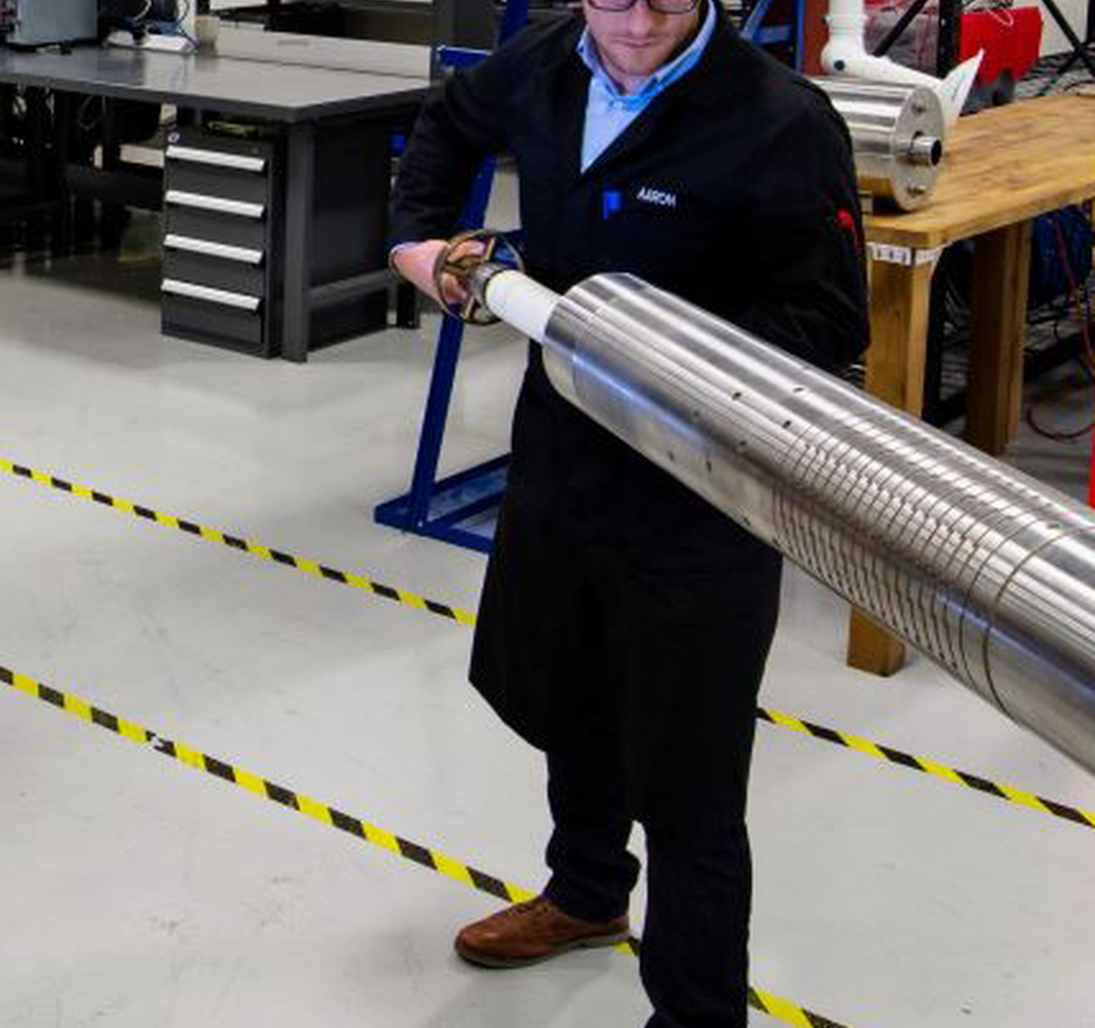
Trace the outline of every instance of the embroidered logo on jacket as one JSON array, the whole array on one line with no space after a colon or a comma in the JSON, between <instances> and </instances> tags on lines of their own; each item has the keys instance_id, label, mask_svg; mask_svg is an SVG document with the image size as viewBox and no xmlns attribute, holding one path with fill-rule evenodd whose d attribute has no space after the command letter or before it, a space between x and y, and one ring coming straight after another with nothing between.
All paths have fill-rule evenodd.
<instances>
[{"instance_id":1,"label":"embroidered logo on jacket","mask_svg":"<svg viewBox=\"0 0 1095 1028\"><path fill-rule=\"evenodd\" d=\"M649 187L642 187L637 194L637 200L662 207L673 208L677 207L677 194L670 192L656 189Z\"/></svg>"}]
</instances>

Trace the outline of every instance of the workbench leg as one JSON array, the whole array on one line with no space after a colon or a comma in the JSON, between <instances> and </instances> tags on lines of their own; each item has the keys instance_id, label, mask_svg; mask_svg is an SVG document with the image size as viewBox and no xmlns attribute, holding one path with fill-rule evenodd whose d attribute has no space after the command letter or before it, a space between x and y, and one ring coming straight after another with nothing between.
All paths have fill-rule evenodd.
<instances>
[{"instance_id":1,"label":"workbench leg","mask_svg":"<svg viewBox=\"0 0 1095 1028\"><path fill-rule=\"evenodd\" d=\"M984 234L976 239L971 320L972 329L968 372L966 440L988 454L999 455L1018 432L1021 408L1032 223L1027 221Z\"/></svg>"},{"instance_id":2,"label":"workbench leg","mask_svg":"<svg viewBox=\"0 0 1095 1028\"><path fill-rule=\"evenodd\" d=\"M51 248L55 257L72 253L74 237L73 201L67 185L67 171L72 158L75 116L75 98L72 94L58 91L54 93L54 146L55 156L53 172L54 179L49 188L58 198L58 207L54 215Z\"/></svg>"},{"instance_id":3,"label":"workbench leg","mask_svg":"<svg viewBox=\"0 0 1095 1028\"><path fill-rule=\"evenodd\" d=\"M101 167L104 172L116 172L122 169L122 119L120 102L110 98L103 98L101 157ZM112 250L120 247L123 236L131 217L129 209L122 203L104 199L100 206L100 246L104 249Z\"/></svg>"},{"instance_id":4,"label":"workbench leg","mask_svg":"<svg viewBox=\"0 0 1095 1028\"><path fill-rule=\"evenodd\" d=\"M315 161L315 124L310 122L289 125L288 138L284 252L284 318L282 338L282 355L286 360L306 362L310 346L313 228Z\"/></svg>"},{"instance_id":5,"label":"workbench leg","mask_svg":"<svg viewBox=\"0 0 1095 1028\"><path fill-rule=\"evenodd\" d=\"M407 283L400 283L396 286L395 323L398 328L418 329L420 325L420 298L417 288Z\"/></svg>"},{"instance_id":6,"label":"workbench leg","mask_svg":"<svg viewBox=\"0 0 1095 1028\"><path fill-rule=\"evenodd\" d=\"M25 89L26 119L28 185L31 198L37 203L57 199L52 187L57 179L54 170L54 158L51 144L52 128L45 89L35 87ZM45 217L36 213L26 221L25 234L25 245L29 253L43 249L46 241L43 223Z\"/></svg>"},{"instance_id":7,"label":"workbench leg","mask_svg":"<svg viewBox=\"0 0 1095 1028\"><path fill-rule=\"evenodd\" d=\"M936 261L909 266L876 261L871 264L870 300L872 341L866 361L866 389L872 395L917 417L921 414L923 403L931 280ZM858 610L853 610L850 618L847 654L847 664L857 669L885 676L893 674L903 666L905 655L903 644Z\"/></svg>"}]
</instances>

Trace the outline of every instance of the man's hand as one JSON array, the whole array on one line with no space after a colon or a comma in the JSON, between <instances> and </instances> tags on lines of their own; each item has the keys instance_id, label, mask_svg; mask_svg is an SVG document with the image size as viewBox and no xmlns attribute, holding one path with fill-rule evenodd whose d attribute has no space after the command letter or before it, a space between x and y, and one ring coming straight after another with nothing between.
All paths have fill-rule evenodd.
<instances>
[{"instance_id":1,"label":"man's hand","mask_svg":"<svg viewBox=\"0 0 1095 1028\"><path fill-rule=\"evenodd\" d=\"M449 245L448 240L432 239L402 247L392 256L392 264L397 272L420 290L440 302L446 307L461 306L467 298L467 292L455 276L448 273L442 275L443 296L438 296L434 275L435 265L440 255ZM455 258L483 251L483 243L477 240L469 240L450 255Z\"/></svg>"}]
</instances>

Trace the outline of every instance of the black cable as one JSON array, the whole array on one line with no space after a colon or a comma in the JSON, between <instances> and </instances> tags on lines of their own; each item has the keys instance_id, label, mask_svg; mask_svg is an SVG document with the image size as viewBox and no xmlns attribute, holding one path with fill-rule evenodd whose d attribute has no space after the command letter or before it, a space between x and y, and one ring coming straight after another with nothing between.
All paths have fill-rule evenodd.
<instances>
[{"instance_id":1,"label":"black cable","mask_svg":"<svg viewBox=\"0 0 1095 1028\"><path fill-rule=\"evenodd\" d=\"M1030 404L1026 412L1026 420L1031 429L1041 436L1054 441L1064 442L1076 440L1095 431L1095 418L1082 428L1068 431L1054 431L1039 425L1035 416L1035 404ZM1059 217L1054 217L1053 221L1059 258L1066 275L1070 291L1069 298L1079 306L1078 297L1080 290L1068 253L1068 246ZM1081 328L1085 345L1085 354L1089 363L1095 359L1089 334L1090 304L1085 282L1084 290L1085 308L1082 312L1085 316ZM1055 322L1053 328L1055 337L1059 340L1058 327L1062 318ZM1066 315L1068 311L1068 301L1066 300ZM1091 369L1087 368L1090 377Z\"/></svg>"},{"instance_id":2,"label":"black cable","mask_svg":"<svg viewBox=\"0 0 1095 1028\"><path fill-rule=\"evenodd\" d=\"M1038 424L1034 414L1035 405L1031 404L1026 411L1026 420L1030 428L1037 434L1052 441L1061 442L1070 442L1083 437L1095 430L1095 419L1081 428L1071 431L1056 431L1044 428Z\"/></svg>"}]
</instances>

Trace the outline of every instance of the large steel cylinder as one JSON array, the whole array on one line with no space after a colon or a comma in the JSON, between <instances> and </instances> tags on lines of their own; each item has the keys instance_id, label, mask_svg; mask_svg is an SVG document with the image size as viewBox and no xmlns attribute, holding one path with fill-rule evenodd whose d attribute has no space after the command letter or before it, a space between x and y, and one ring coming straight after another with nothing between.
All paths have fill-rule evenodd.
<instances>
[{"instance_id":1,"label":"large steel cylinder","mask_svg":"<svg viewBox=\"0 0 1095 1028\"><path fill-rule=\"evenodd\" d=\"M663 290L628 275L597 275L557 298L512 270L487 281L483 295L495 313L526 328L544 343L545 366L554 386L581 410L930 658L999 709L1095 772L1095 518L1089 509Z\"/></svg>"},{"instance_id":2,"label":"large steel cylinder","mask_svg":"<svg viewBox=\"0 0 1095 1028\"><path fill-rule=\"evenodd\" d=\"M913 210L923 205L934 189L942 163L945 125L942 107L937 95L925 87L868 82L850 78L814 78L813 82L824 90L847 124L852 139L857 178L862 191L883 202L904 210Z\"/></svg>"}]
</instances>

